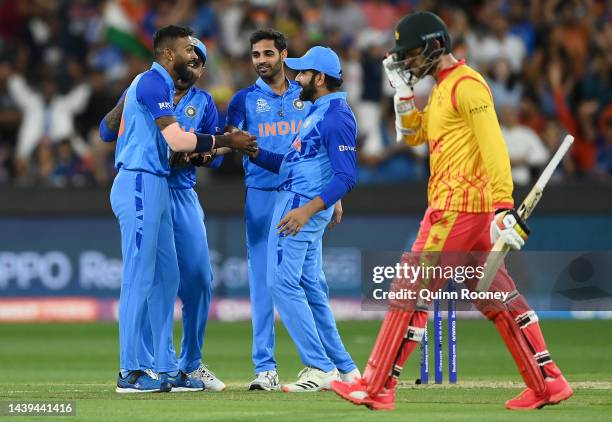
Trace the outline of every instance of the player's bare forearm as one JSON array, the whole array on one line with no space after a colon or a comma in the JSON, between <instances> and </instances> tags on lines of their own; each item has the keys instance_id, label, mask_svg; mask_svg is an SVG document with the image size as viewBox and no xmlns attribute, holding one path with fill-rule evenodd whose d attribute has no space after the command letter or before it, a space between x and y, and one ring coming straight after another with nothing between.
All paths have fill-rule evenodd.
<instances>
[{"instance_id":1,"label":"player's bare forearm","mask_svg":"<svg viewBox=\"0 0 612 422\"><path fill-rule=\"evenodd\" d=\"M111 131L118 132L119 130L121 119L123 113L124 105L124 100L123 100L115 106L104 118L106 125Z\"/></svg>"},{"instance_id":2,"label":"player's bare forearm","mask_svg":"<svg viewBox=\"0 0 612 422\"><path fill-rule=\"evenodd\" d=\"M155 121L160 131L163 131L164 129L172 124L177 122L177 121L174 115L170 115L172 116L163 116L156 119Z\"/></svg>"}]
</instances>

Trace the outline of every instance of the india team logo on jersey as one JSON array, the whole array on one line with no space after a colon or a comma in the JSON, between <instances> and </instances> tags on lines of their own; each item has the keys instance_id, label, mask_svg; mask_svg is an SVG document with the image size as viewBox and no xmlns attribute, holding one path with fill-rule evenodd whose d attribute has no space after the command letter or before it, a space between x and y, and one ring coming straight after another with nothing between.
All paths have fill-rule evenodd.
<instances>
[{"instance_id":1,"label":"india team logo on jersey","mask_svg":"<svg viewBox=\"0 0 612 422\"><path fill-rule=\"evenodd\" d=\"M196 108L190 105L185 109L185 113L187 117L191 118L195 117L196 113Z\"/></svg>"},{"instance_id":2,"label":"india team logo on jersey","mask_svg":"<svg viewBox=\"0 0 612 422\"><path fill-rule=\"evenodd\" d=\"M270 106L265 99L261 98L258 98L256 102L256 112L259 113L267 112L271 110Z\"/></svg>"},{"instance_id":3,"label":"india team logo on jersey","mask_svg":"<svg viewBox=\"0 0 612 422\"><path fill-rule=\"evenodd\" d=\"M293 105L295 109L300 111L304 109L305 107L305 103L301 100L298 98L297 98L293 101Z\"/></svg>"}]
</instances>

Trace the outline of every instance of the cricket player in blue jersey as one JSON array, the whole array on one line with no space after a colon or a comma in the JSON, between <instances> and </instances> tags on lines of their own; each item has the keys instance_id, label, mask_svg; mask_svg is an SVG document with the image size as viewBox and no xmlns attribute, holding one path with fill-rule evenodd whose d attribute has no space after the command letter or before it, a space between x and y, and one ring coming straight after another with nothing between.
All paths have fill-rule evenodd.
<instances>
[{"instance_id":1,"label":"cricket player in blue jersey","mask_svg":"<svg viewBox=\"0 0 612 422\"><path fill-rule=\"evenodd\" d=\"M356 140L357 132L355 118L346 100L346 94L338 91L342 83L339 57L330 49L318 46L312 48L301 58L284 60L288 67L299 71L296 80L302 87L299 99L314 102L288 152L279 153L268 150L263 145L249 158L252 162L279 175L280 183L269 230L267 260L267 285L283 322L297 347L301 359L306 366L300 373L297 382L282 386L284 392L308 392L329 389L332 381L340 379L337 367L324 343L324 335L315 317L324 310L333 323L333 316L329 307L327 292L322 290L318 281L323 233L332 218L334 204L350 191L356 182Z\"/></svg>"},{"instance_id":2,"label":"cricket player in blue jersey","mask_svg":"<svg viewBox=\"0 0 612 422\"><path fill-rule=\"evenodd\" d=\"M223 391L226 385L216 377L202 361L202 347L210 303L213 277L204 222L204 214L196 193L193 189L196 182L195 166L204 165L215 168L220 166L223 157L215 149L212 154L199 154L171 153L171 171L168 180L171 197L171 211L180 278L178 293L183 305L183 327L181 352L179 358L179 368L189 376L203 382L206 390L213 391ZM192 79L187 81L180 79L175 82L174 105L178 122L182 129L190 132L213 133L218 132L218 111L210 93L193 86L204 72L206 57L206 47L200 40L192 38L198 59ZM153 372L153 348L150 324L147 314L143 323L143 342L139 351L139 362L143 370L154 377L158 375ZM110 131L105 134L104 141L115 141L116 132Z\"/></svg>"},{"instance_id":3,"label":"cricket player in blue jersey","mask_svg":"<svg viewBox=\"0 0 612 422\"><path fill-rule=\"evenodd\" d=\"M270 151L283 154L289 150L291 144L311 106L311 102L300 99L301 86L294 81L289 81L285 75L284 62L287 55L287 40L283 34L272 29L254 31L250 38L252 64L259 77L255 84L237 92L231 100L228 111L226 130L246 130L258 136L258 144ZM249 390L279 390L280 385L274 353L274 306L271 294L266 284L267 252L268 235L280 180L278 175L256 165L245 157L244 164L246 192L245 216L247 235L248 276L252 309L253 338L252 355L256 375L249 385ZM333 317L327 307L314 314L326 348L342 374L342 379L352 379L359 376L355 365L343 346L337 331ZM327 285L321 269L318 276L321 291L327 295ZM335 208L334 223L340 222L342 211L339 200ZM319 256L318 265L322 269L322 256Z\"/></svg>"},{"instance_id":4,"label":"cricket player in blue jersey","mask_svg":"<svg viewBox=\"0 0 612 422\"><path fill-rule=\"evenodd\" d=\"M173 233L168 177L170 173L168 151L206 153L217 147L229 147L248 152L256 151L255 137L242 133L216 136L211 134L193 133L182 130L176 120L173 103L175 81L192 79L198 59L189 29L172 25L160 29L154 36L155 60L150 70L137 76L129 86L120 105L121 113L114 164L118 171L111 192L111 205L120 225L122 244L123 268L121 292L119 301L120 369L116 391L122 393L173 391L197 391L205 388L201 381L187 376L179 367L173 345L173 309L179 282L179 272ZM147 313L150 323L154 354L154 371L160 375L157 380L143 370L139 360L139 353L143 338L143 324ZM101 125L101 132L112 130L114 123L105 118ZM199 259L193 254L188 259Z\"/></svg>"}]
</instances>

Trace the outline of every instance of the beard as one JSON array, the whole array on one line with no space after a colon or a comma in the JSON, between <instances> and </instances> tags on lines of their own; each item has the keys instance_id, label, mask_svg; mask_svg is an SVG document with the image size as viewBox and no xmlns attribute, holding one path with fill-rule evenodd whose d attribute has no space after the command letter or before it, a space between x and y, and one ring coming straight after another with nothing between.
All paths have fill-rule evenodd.
<instances>
[{"instance_id":1,"label":"beard","mask_svg":"<svg viewBox=\"0 0 612 422\"><path fill-rule=\"evenodd\" d=\"M303 101L314 102L314 97L316 93L315 80L315 76L313 75L308 83L304 86L302 86L302 91L300 92L299 99Z\"/></svg>"},{"instance_id":2,"label":"beard","mask_svg":"<svg viewBox=\"0 0 612 422\"><path fill-rule=\"evenodd\" d=\"M176 62L174 66L174 70L177 75L182 82L190 85L196 80L196 75L192 68L188 66L187 62L181 62L183 63Z\"/></svg>"},{"instance_id":3,"label":"beard","mask_svg":"<svg viewBox=\"0 0 612 422\"><path fill-rule=\"evenodd\" d=\"M181 90L185 90L189 88L194 85L198 78L196 74L193 71L190 79L186 80L181 77L175 83L175 87Z\"/></svg>"},{"instance_id":4,"label":"beard","mask_svg":"<svg viewBox=\"0 0 612 422\"><path fill-rule=\"evenodd\" d=\"M257 73L262 79L267 80L272 80L281 70L283 65L282 60L279 59L278 62L277 62L269 67L265 67L264 66L263 71L268 73L262 73L259 67L255 67L255 69Z\"/></svg>"}]
</instances>

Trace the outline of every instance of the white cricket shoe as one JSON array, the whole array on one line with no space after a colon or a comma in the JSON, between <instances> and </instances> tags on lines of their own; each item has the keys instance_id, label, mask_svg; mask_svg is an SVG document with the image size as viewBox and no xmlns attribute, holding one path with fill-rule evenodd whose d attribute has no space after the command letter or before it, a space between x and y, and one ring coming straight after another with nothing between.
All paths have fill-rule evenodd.
<instances>
[{"instance_id":1,"label":"white cricket shoe","mask_svg":"<svg viewBox=\"0 0 612 422\"><path fill-rule=\"evenodd\" d=\"M287 392L313 392L325 390L330 390L332 381L340 380L339 371L335 368L329 372L325 372L313 367L305 367L298 375L298 380L294 383L286 384L282 387L282 391Z\"/></svg>"},{"instance_id":2,"label":"white cricket shoe","mask_svg":"<svg viewBox=\"0 0 612 422\"><path fill-rule=\"evenodd\" d=\"M361 374L358 368L356 368L351 371L347 373L343 373L341 372L339 373L341 381L349 383L354 383L359 379L361 378Z\"/></svg>"},{"instance_id":3,"label":"white cricket shoe","mask_svg":"<svg viewBox=\"0 0 612 422\"><path fill-rule=\"evenodd\" d=\"M188 377L197 379L203 382L205 391L220 392L226 389L226 385L202 362L197 369L192 372L188 374L187 373Z\"/></svg>"},{"instance_id":4,"label":"white cricket shoe","mask_svg":"<svg viewBox=\"0 0 612 422\"><path fill-rule=\"evenodd\" d=\"M280 383L278 375L276 370L266 371L257 373L255 379L248 384L248 390L254 390L275 391L280 389Z\"/></svg>"}]
</instances>

